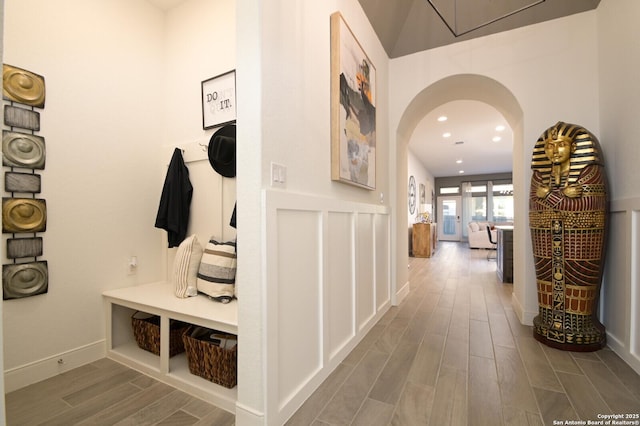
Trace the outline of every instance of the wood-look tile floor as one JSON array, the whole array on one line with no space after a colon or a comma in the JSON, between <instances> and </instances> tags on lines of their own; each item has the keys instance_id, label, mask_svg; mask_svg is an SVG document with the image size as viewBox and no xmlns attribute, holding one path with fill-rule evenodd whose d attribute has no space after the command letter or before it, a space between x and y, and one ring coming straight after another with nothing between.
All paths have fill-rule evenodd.
<instances>
[{"instance_id":1,"label":"wood-look tile floor","mask_svg":"<svg viewBox=\"0 0 640 426\"><path fill-rule=\"evenodd\" d=\"M469 250L465 244L441 242L435 256L429 259L411 258L409 266L410 294L400 305L391 309L288 422L288 426L359 425L437 426L446 425L553 425L555 421L578 420L599 420L598 415L640 413L640 377L610 349L589 353L571 353L548 348L533 339L531 327L520 325L511 306L511 285L497 282L494 261L487 261L485 250ZM108 359L103 359L6 395L7 425L16 425L211 425L234 425L233 415Z\"/></svg>"},{"instance_id":2,"label":"wood-look tile floor","mask_svg":"<svg viewBox=\"0 0 640 426\"><path fill-rule=\"evenodd\" d=\"M235 422L234 415L114 361L105 358L93 363L82 366L46 380L9 393L5 396L7 425L12 426L22 425L29 426L41 425L45 426L96 425L126 425L137 426L144 425L185 426L190 425L209 426L213 425L232 426Z\"/></svg>"},{"instance_id":3,"label":"wood-look tile floor","mask_svg":"<svg viewBox=\"0 0 640 426\"><path fill-rule=\"evenodd\" d=\"M496 261L487 261L486 250L469 250L467 244L440 242L435 256L429 259L410 258L409 267L410 295L398 306L392 308L288 422L288 426L364 425L431 426L497 425L524 426L564 424L569 420L604 421L599 415L617 414L635 416L640 415L640 377L609 348L589 353L578 353L556 350L541 344L532 337L532 328L520 324L512 308L511 299L512 285L499 282L496 277Z\"/></svg>"}]
</instances>

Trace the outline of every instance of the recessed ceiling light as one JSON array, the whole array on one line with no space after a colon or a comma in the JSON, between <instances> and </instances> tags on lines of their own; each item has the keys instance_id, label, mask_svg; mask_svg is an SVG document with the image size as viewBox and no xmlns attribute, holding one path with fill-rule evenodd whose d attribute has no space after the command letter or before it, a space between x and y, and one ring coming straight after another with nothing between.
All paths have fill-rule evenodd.
<instances>
[{"instance_id":1,"label":"recessed ceiling light","mask_svg":"<svg viewBox=\"0 0 640 426\"><path fill-rule=\"evenodd\" d=\"M503 131L505 130L505 126L503 125L500 125L496 126L495 130L499 132Z\"/></svg>"},{"instance_id":2,"label":"recessed ceiling light","mask_svg":"<svg viewBox=\"0 0 640 426\"><path fill-rule=\"evenodd\" d=\"M460 164L464 161L461 159L460 159L456 160L457 165L458 164Z\"/></svg>"},{"instance_id":3,"label":"recessed ceiling light","mask_svg":"<svg viewBox=\"0 0 640 426\"><path fill-rule=\"evenodd\" d=\"M460 170L459 173L460 174L464 174L464 170Z\"/></svg>"},{"instance_id":4,"label":"recessed ceiling light","mask_svg":"<svg viewBox=\"0 0 640 426\"><path fill-rule=\"evenodd\" d=\"M451 133L450 132L446 132L441 135L445 138L449 138L451 135Z\"/></svg>"},{"instance_id":5,"label":"recessed ceiling light","mask_svg":"<svg viewBox=\"0 0 640 426\"><path fill-rule=\"evenodd\" d=\"M499 136L495 136L492 140L495 142L499 142L501 139L501 137Z\"/></svg>"},{"instance_id":6,"label":"recessed ceiling light","mask_svg":"<svg viewBox=\"0 0 640 426\"><path fill-rule=\"evenodd\" d=\"M446 116L441 116L437 118L437 121L442 122L446 121L449 118Z\"/></svg>"}]
</instances>

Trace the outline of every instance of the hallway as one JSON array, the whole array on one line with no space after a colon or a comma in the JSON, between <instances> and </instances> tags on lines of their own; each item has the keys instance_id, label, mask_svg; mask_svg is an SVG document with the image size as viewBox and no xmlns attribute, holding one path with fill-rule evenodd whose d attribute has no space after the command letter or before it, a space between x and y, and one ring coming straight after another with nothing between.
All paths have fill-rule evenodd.
<instances>
[{"instance_id":1,"label":"hallway","mask_svg":"<svg viewBox=\"0 0 640 426\"><path fill-rule=\"evenodd\" d=\"M495 261L486 261L486 250L469 250L465 244L441 242L435 256L429 259L410 258L410 294L400 306L392 308L298 411L287 424L291 426L364 425L422 426L507 425L553 425L555 420L606 420L597 415L628 415L629 425L640 423L640 377L609 349L591 353L571 353L548 348L533 340L531 327L520 325L511 307L511 285L496 282ZM79 424L109 425L118 424L231 426L235 420L233 415L106 358L7 394L6 401L8 425L66 425Z\"/></svg>"},{"instance_id":2,"label":"hallway","mask_svg":"<svg viewBox=\"0 0 640 426\"><path fill-rule=\"evenodd\" d=\"M611 414L622 415L616 419L631 421L623 424L640 424L640 377L608 348L593 353L572 353L546 347L533 339L531 327L521 325L511 307L511 284L500 283L496 278L495 261L487 261L485 250L469 250L466 244L441 242L435 256L429 259L409 258L410 294L400 306L393 307L287 423L291 426L306 425L487 425L553 425L554 421L579 420L605 421Z\"/></svg>"}]
</instances>

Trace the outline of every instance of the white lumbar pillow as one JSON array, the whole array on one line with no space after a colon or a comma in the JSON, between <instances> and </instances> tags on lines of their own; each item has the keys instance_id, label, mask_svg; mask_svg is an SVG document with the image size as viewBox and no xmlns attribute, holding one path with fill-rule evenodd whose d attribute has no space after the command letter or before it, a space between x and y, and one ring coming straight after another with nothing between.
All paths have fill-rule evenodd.
<instances>
[{"instance_id":1,"label":"white lumbar pillow","mask_svg":"<svg viewBox=\"0 0 640 426\"><path fill-rule=\"evenodd\" d=\"M195 234L187 238L179 245L174 262L173 281L175 295L180 298L184 298L197 295L197 276L199 267L203 252L203 248L199 243Z\"/></svg>"}]
</instances>

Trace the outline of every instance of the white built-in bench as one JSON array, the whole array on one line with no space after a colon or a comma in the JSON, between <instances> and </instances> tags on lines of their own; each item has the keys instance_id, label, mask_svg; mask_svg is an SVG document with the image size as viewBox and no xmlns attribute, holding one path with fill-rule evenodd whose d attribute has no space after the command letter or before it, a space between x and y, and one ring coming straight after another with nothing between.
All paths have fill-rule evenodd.
<instances>
[{"instance_id":1,"label":"white built-in bench","mask_svg":"<svg viewBox=\"0 0 640 426\"><path fill-rule=\"evenodd\" d=\"M203 295L182 299L174 295L172 286L164 281L136 286L105 291L103 295L105 303L106 318L107 356L188 393L203 399L228 411L234 413L237 396L237 388L229 389L206 380L189 372L185 353L169 358L169 320L177 320L237 335L237 299L225 304L214 301ZM131 317L137 311L160 316L160 336L161 342L160 357L139 348L135 340L131 324Z\"/></svg>"}]
</instances>

